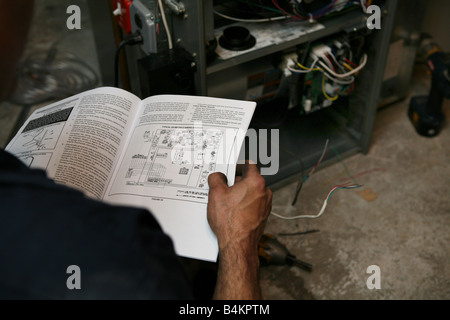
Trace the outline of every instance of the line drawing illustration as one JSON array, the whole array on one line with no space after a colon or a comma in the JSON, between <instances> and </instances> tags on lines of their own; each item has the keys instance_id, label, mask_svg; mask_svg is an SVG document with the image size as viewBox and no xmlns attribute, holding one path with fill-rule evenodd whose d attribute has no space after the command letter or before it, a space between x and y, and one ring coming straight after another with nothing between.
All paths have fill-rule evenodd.
<instances>
[{"instance_id":1,"label":"line drawing illustration","mask_svg":"<svg viewBox=\"0 0 450 320\"><path fill-rule=\"evenodd\" d=\"M140 152L132 155L124 174L125 184L128 186L147 186L160 188L169 187L188 187L204 189L208 189L207 180L207 176L215 170L218 150L224 133L218 129L158 129L156 130L145 130L141 136L142 142Z\"/></svg>"},{"instance_id":2,"label":"line drawing illustration","mask_svg":"<svg viewBox=\"0 0 450 320\"><path fill-rule=\"evenodd\" d=\"M46 146L44 142L44 139L49 131L48 129L40 128L33 131L23 135L24 140L25 139L30 138L30 140L25 142L22 146L29 149L41 150L46 148ZM51 130L50 135L54 134Z\"/></svg>"},{"instance_id":3,"label":"line drawing illustration","mask_svg":"<svg viewBox=\"0 0 450 320\"><path fill-rule=\"evenodd\" d=\"M30 167L43 169L47 169L49 163L52 156L52 152L37 152L35 153L22 155L17 157L27 166Z\"/></svg>"}]
</instances>

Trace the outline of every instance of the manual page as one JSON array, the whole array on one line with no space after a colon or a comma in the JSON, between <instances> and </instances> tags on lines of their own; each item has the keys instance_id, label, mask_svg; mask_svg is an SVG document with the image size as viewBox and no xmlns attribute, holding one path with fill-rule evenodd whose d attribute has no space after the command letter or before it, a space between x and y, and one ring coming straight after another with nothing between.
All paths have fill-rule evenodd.
<instances>
[{"instance_id":1,"label":"manual page","mask_svg":"<svg viewBox=\"0 0 450 320\"><path fill-rule=\"evenodd\" d=\"M83 191L86 196L96 199L102 199L114 168L124 147L125 140L131 127L141 100L129 92L116 88L104 87L85 92L36 110L29 118L5 149L15 155L30 167L43 169L47 171L47 175L58 183L67 185Z\"/></svg>"},{"instance_id":2,"label":"manual page","mask_svg":"<svg viewBox=\"0 0 450 320\"><path fill-rule=\"evenodd\" d=\"M177 253L182 256L211 261L216 261L218 251L216 238L208 225L206 211L208 196L208 174L215 172L221 172L227 175L229 186L234 183L235 167L256 103L251 102L203 97L168 95L155 96L142 100L125 90L109 87L104 87L85 92L36 110L32 114L6 148L29 166L46 170L48 176L57 182L80 190L88 197L116 204L143 207L149 209L172 239Z\"/></svg>"},{"instance_id":3,"label":"manual page","mask_svg":"<svg viewBox=\"0 0 450 320\"><path fill-rule=\"evenodd\" d=\"M245 135L256 105L252 102L203 97L167 95L159 95L143 100L122 156L118 164L105 197L105 201L121 204L127 204L146 207L153 213L165 231L173 239L176 252L182 256L211 261L216 261L218 252L217 241L208 224L206 212L208 197L208 175L216 171L226 174L230 185L234 183L235 167Z\"/></svg>"}]
</instances>

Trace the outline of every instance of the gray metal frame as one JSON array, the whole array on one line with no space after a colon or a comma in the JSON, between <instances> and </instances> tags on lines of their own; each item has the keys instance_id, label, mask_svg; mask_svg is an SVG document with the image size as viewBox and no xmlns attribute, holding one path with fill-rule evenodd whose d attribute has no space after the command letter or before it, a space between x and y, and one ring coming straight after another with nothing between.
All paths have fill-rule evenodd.
<instances>
[{"instance_id":1,"label":"gray metal frame","mask_svg":"<svg viewBox=\"0 0 450 320\"><path fill-rule=\"evenodd\" d=\"M357 87L351 98L349 108L349 117L345 117L330 110L326 115L326 120L314 114L298 122L283 124L280 128L280 168L278 175L265 177L268 184L275 189L283 186L299 178L305 170L314 166L321 153L326 139L330 138L330 144L344 157L361 152L365 154L369 152L373 126L380 97L384 68L389 47L397 4L398 0L387 0L382 11L382 30L374 30L369 37L370 41L369 57L367 65L359 74ZM352 11L324 22L325 28L305 35L297 39L285 42L256 51L225 61L216 61L207 66L206 59L205 40L211 37L213 21L212 0L182 0L187 12L181 15L168 14L170 26L174 44L179 44L192 54L196 65L195 79L196 95L208 95L208 76L271 54L311 41L317 40L337 33L341 31L347 31L360 28L365 26L366 17L360 12ZM141 55L136 47L127 48L131 79L137 79L132 60ZM330 152L323 164L327 165L338 160ZM322 126L319 131L316 124ZM134 87L140 87L135 82Z\"/></svg>"}]
</instances>

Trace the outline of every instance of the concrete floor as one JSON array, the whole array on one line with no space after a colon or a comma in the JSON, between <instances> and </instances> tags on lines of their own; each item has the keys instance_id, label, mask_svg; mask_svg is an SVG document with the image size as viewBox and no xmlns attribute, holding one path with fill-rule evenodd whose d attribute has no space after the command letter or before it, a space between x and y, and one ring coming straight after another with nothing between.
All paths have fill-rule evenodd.
<instances>
[{"instance_id":1,"label":"concrete floor","mask_svg":"<svg viewBox=\"0 0 450 320\"><path fill-rule=\"evenodd\" d=\"M99 75L99 69L95 44L92 32L92 27L86 0L36 0L34 8L34 15L31 27L29 31L27 44L23 54L23 59L42 51L47 52L52 45L59 40L58 49L62 52L69 53L84 61ZM22 123L33 110L46 105L52 101L43 103L24 107L10 102L6 102L0 103L0 147L5 147L7 143L18 128L18 124ZM66 21L69 16L66 12L68 5L79 5L81 13L81 30L69 30L66 26Z\"/></svg>"},{"instance_id":2,"label":"concrete floor","mask_svg":"<svg viewBox=\"0 0 450 320\"><path fill-rule=\"evenodd\" d=\"M273 216L269 218L266 231L276 237L298 258L313 264L313 271L309 273L295 267L283 266L270 266L261 268L261 280L263 295L265 299L450 299L450 199L449 195L450 183L450 125L446 126L439 136L429 139L417 136L406 115L409 98L401 102L378 111L375 124L371 148L367 155L358 154L344 159L349 171L363 187L355 190L339 190L333 195L324 214L319 219L281 220ZM82 10L82 30L70 31L65 28L67 6L75 1L39 0L36 7L36 16L27 49L27 53L41 47L48 47L59 36L64 37L62 42L68 51L75 53L97 70L98 66L89 21L83 13L88 10L83 6L84 1L78 1ZM337 163L317 171L306 183L294 208L290 205L296 184L292 184L274 192L273 211L284 215L317 214L330 189L347 178L343 165ZM5 101L0 106L0 147L4 147L17 126L22 107ZM423 66L417 66L411 86L410 95L428 93L429 79ZM366 282L369 276L366 271L370 265L379 265L381 277L381 289L367 289ZM297 236L280 236L279 233L291 233L318 228L319 232ZM444 109L450 120L450 103L446 100Z\"/></svg>"},{"instance_id":3,"label":"concrete floor","mask_svg":"<svg viewBox=\"0 0 450 320\"><path fill-rule=\"evenodd\" d=\"M331 199L324 214L318 219L288 221L270 217L266 230L283 242L290 251L300 259L313 264L313 271L309 273L295 267L283 266L272 266L261 268L261 278L264 297L268 299L450 299L450 199L448 189L450 185L450 126L446 126L439 136L429 139L417 135L406 116L409 98L378 112L376 119L371 148L367 155L358 154L344 160L348 169L363 187L359 189L337 191ZM303 187L295 207L290 206L296 183L274 192L273 211L285 215L317 214L329 190L347 177L342 164L337 163L315 173ZM423 67L418 66L411 87L410 94L428 92L428 77ZM366 283L371 274L365 274L370 265L377 265L380 269L381 289L368 289ZM319 232L299 236L283 237L277 234L304 231L319 228ZM444 106L447 120L450 116L450 101L446 101Z\"/></svg>"}]
</instances>

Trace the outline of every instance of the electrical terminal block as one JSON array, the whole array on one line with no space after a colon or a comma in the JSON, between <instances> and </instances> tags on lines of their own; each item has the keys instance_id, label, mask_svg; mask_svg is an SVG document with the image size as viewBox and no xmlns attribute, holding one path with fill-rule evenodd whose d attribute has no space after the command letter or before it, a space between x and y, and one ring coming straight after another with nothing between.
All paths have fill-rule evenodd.
<instances>
[{"instance_id":1,"label":"electrical terminal block","mask_svg":"<svg viewBox=\"0 0 450 320\"><path fill-rule=\"evenodd\" d=\"M290 53L292 54L287 54L283 56L283 59L279 67L283 72L285 76L286 77L287 77L293 74L292 73L289 69L290 68L294 68L298 57L296 53Z\"/></svg>"},{"instance_id":2,"label":"electrical terminal block","mask_svg":"<svg viewBox=\"0 0 450 320\"><path fill-rule=\"evenodd\" d=\"M331 48L328 46L324 44L320 44L315 46L311 49L311 53L310 56L313 60L316 60L320 58L325 56L327 54L331 54Z\"/></svg>"}]
</instances>

